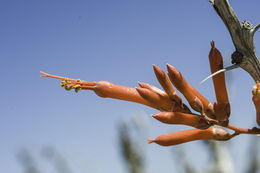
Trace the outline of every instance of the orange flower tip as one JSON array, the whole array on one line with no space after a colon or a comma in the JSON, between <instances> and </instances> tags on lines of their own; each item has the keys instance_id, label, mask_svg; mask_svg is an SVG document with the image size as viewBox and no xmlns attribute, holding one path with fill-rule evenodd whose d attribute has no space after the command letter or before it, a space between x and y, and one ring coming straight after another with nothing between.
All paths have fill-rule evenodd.
<instances>
[{"instance_id":1,"label":"orange flower tip","mask_svg":"<svg viewBox=\"0 0 260 173\"><path fill-rule=\"evenodd\" d=\"M154 70L158 71L162 69L158 66L153 64L153 66Z\"/></svg>"},{"instance_id":2,"label":"orange flower tip","mask_svg":"<svg viewBox=\"0 0 260 173\"><path fill-rule=\"evenodd\" d=\"M148 97L146 96L150 94L150 93L148 89L144 88L136 88L137 92L143 97Z\"/></svg>"},{"instance_id":3,"label":"orange flower tip","mask_svg":"<svg viewBox=\"0 0 260 173\"><path fill-rule=\"evenodd\" d=\"M150 89L151 87L151 85L143 82L139 82L138 80L138 85L142 88L146 89Z\"/></svg>"},{"instance_id":4,"label":"orange flower tip","mask_svg":"<svg viewBox=\"0 0 260 173\"><path fill-rule=\"evenodd\" d=\"M155 65L153 67L155 75L156 73L157 78L160 77L158 78L162 78L165 74L161 68Z\"/></svg>"},{"instance_id":5,"label":"orange flower tip","mask_svg":"<svg viewBox=\"0 0 260 173\"><path fill-rule=\"evenodd\" d=\"M157 65L153 64L152 65L154 70L157 68L159 68Z\"/></svg>"},{"instance_id":6,"label":"orange flower tip","mask_svg":"<svg viewBox=\"0 0 260 173\"><path fill-rule=\"evenodd\" d=\"M180 74L179 73L179 71L173 66L169 64L167 64L167 69L168 73L170 73L174 75Z\"/></svg>"},{"instance_id":7,"label":"orange flower tip","mask_svg":"<svg viewBox=\"0 0 260 173\"><path fill-rule=\"evenodd\" d=\"M158 118L158 114L152 114L151 116L156 119Z\"/></svg>"},{"instance_id":8,"label":"orange flower tip","mask_svg":"<svg viewBox=\"0 0 260 173\"><path fill-rule=\"evenodd\" d=\"M147 144L150 144L156 141L150 139L146 141L149 143Z\"/></svg>"},{"instance_id":9,"label":"orange flower tip","mask_svg":"<svg viewBox=\"0 0 260 173\"><path fill-rule=\"evenodd\" d=\"M46 73L42 71L39 72L44 75L39 76L42 77L47 77L47 73Z\"/></svg>"},{"instance_id":10,"label":"orange flower tip","mask_svg":"<svg viewBox=\"0 0 260 173\"><path fill-rule=\"evenodd\" d=\"M167 63L166 66L168 68L174 68L172 65Z\"/></svg>"},{"instance_id":11,"label":"orange flower tip","mask_svg":"<svg viewBox=\"0 0 260 173\"><path fill-rule=\"evenodd\" d=\"M215 44L213 40L210 42L212 49L215 48Z\"/></svg>"},{"instance_id":12,"label":"orange flower tip","mask_svg":"<svg viewBox=\"0 0 260 173\"><path fill-rule=\"evenodd\" d=\"M145 88L141 88L135 87L136 90L140 93L141 92L142 93L146 91L146 89Z\"/></svg>"},{"instance_id":13,"label":"orange flower tip","mask_svg":"<svg viewBox=\"0 0 260 173\"><path fill-rule=\"evenodd\" d=\"M146 88L144 86L144 83L138 81L138 85L142 88Z\"/></svg>"}]
</instances>

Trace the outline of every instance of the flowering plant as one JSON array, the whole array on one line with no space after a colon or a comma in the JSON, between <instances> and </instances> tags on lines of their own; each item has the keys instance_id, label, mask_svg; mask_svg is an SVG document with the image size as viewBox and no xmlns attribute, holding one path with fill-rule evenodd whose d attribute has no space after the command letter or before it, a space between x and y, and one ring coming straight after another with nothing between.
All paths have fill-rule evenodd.
<instances>
[{"instance_id":1,"label":"flowering plant","mask_svg":"<svg viewBox=\"0 0 260 173\"><path fill-rule=\"evenodd\" d=\"M154 72L163 90L149 84L139 82L139 88L132 88L111 83L107 81L91 82L78 79L73 79L51 75L46 73L42 72L42 77L47 77L61 79L61 86L68 90L74 89L76 93L80 90L92 90L99 96L134 102L148 106L161 111L161 112L154 114L153 117L163 123L170 124L180 124L193 127L194 129L187 130L161 135L152 140L148 140L149 143L156 143L163 146L170 146L196 140L219 140L221 141L228 140L235 136L243 133L250 134L260 134L260 129L256 128L248 129L239 128L230 124L229 125L230 106L225 83L225 74L221 73L213 77L213 81L216 98L216 102L212 104L201 94L187 82L180 72L174 67L168 64L167 65L168 77L162 69L155 65L153 65ZM209 57L211 72L214 73L223 68L223 62L221 54L215 47L213 40L212 42ZM258 125L260 125L260 83L257 83L253 90L253 101L255 105ZM174 87L185 97L193 111L185 104L184 104L180 95L175 91ZM232 130L235 132L231 134L224 129L225 128L214 127L215 125L227 128Z\"/></svg>"},{"instance_id":2,"label":"flowering plant","mask_svg":"<svg viewBox=\"0 0 260 173\"><path fill-rule=\"evenodd\" d=\"M154 108L162 112L153 115L154 118L164 123L171 124L180 124L193 127L194 129L171 133L162 135L152 140L148 140L149 143L156 143L165 146L175 145L196 140L219 140L221 141L228 140L240 134L260 134L260 129L255 127L248 129L241 128L234 126L229 123L230 111L230 105L225 82L225 73L220 73L240 67L249 73L256 83L252 90L253 95L252 99L256 109L256 120L259 126L260 124L260 64L255 50L253 37L256 31L260 28L260 23L254 27L248 21L240 22L234 11L227 0L209 0L229 31L236 50L231 56L233 65L224 69L221 53L216 49L213 40L211 43L211 49L209 55L210 66L213 80L216 98L216 102L212 104L201 94L187 82L179 71L171 65L167 64L168 77L162 69L155 65L153 66L155 74L163 90L149 84L139 82L139 88L132 88L111 83L107 81L92 82L56 76L41 72L44 75L41 77L48 77L61 79L61 86L68 90L74 89L77 93L80 90L92 90L99 96L134 102ZM175 91L174 87L185 97L193 111L183 102L181 96ZM230 129L234 131L232 134L224 129ZM222 128L212 126L221 126Z\"/></svg>"}]
</instances>

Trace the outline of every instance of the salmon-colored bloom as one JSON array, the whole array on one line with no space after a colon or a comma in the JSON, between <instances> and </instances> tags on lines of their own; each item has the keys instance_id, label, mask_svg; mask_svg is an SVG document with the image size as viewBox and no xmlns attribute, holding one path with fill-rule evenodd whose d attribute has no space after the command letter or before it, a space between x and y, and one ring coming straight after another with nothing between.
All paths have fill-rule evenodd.
<instances>
[{"instance_id":1,"label":"salmon-colored bloom","mask_svg":"<svg viewBox=\"0 0 260 173\"><path fill-rule=\"evenodd\" d=\"M157 79L162 87L169 96L170 99L181 105L182 105L182 100L181 98L176 92L172 86L168 78L164 72L163 71L163 70L158 67L159 66L153 65L154 71L156 75Z\"/></svg>"},{"instance_id":2,"label":"salmon-colored bloom","mask_svg":"<svg viewBox=\"0 0 260 173\"><path fill-rule=\"evenodd\" d=\"M176 145L192 141L201 140L220 140L222 141L230 139L232 136L232 135L223 129L217 128L209 128L205 130L195 129L187 130L171 133L161 135L152 140L148 140L148 143L156 143L162 146L169 146Z\"/></svg>"},{"instance_id":3,"label":"salmon-colored bloom","mask_svg":"<svg viewBox=\"0 0 260 173\"><path fill-rule=\"evenodd\" d=\"M214 103L214 110L216 117L216 119L222 123L223 125L227 125L230 114L230 106L227 91L225 81L225 74L223 73L221 73L213 77L213 81L215 92L217 102ZM211 43L211 49L209 55L209 59L211 71L212 74L222 69L223 69L223 61L222 56L218 49L215 48L215 45L213 40Z\"/></svg>"},{"instance_id":4,"label":"salmon-colored bloom","mask_svg":"<svg viewBox=\"0 0 260 173\"><path fill-rule=\"evenodd\" d=\"M177 112L160 112L152 115L153 117L161 122L168 124L176 124L185 125L200 129L206 129L210 127L211 125L210 123L206 121L203 117L198 115L185 113Z\"/></svg>"},{"instance_id":5,"label":"salmon-colored bloom","mask_svg":"<svg viewBox=\"0 0 260 173\"><path fill-rule=\"evenodd\" d=\"M110 98L122 100L139 103L161 111L153 115L154 118L163 123L170 124L186 125L195 128L193 129L187 130L161 135L152 140L148 140L149 143L156 143L163 146L169 146L197 140L228 140L237 135L242 133L251 134L260 134L260 129L257 128L247 129L240 128L229 124L230 108L226 87L224 74L219 74L213 77L216 99L214 106L201 94L185 80L181 73L174 67L168 64L167 63L168 78L162 69L153 64L153 68L158 81L164 90L162 90L150 84L139 82L140 88L133 88L115 84L105 81L93 82L56 76L41 72L44 75L41 77L48 77L62 80L61 81L61 86L68 90L74 90L77 92L81 90L92 90L99 96L105 98ZM223 62L221 54L215 47L214 42L211 42L211 49L209 55L211 74L223 68ZM259 126L260 124L260 84L259 81L253 89L253 97L252 99L256 109L256 119ZM175 91L174 87L185 97L192 109L200 113L200 115L193 113L183 101L180 95ZM220 128L210 128L214 125L218 125L233 130L234 134L231 134L225 130Z\"/></svg>"}]
</instances>

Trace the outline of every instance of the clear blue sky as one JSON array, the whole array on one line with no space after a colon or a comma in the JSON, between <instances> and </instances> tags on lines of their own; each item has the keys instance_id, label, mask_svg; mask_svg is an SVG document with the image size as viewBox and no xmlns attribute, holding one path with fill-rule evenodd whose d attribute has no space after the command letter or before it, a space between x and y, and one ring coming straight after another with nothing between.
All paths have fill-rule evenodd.
<instances>
[{"instance_id":1,"label":"clear blue sky","mask_svg":"<svg viewBox=\"0 0 260 173\"><path fill-rule=\"evenodd\" d=\"M142 105L109 99L100 98L90 91L83 91L76 94L72 92L67 92L59 86L59 81L52 79L40 78L40 70L48 73L91 81L106 80L115 83L133 87L137 86L137 80L159 86L153 73L152 64L156 64L164 69L166 63L170 63L180 70L189 82L205 95L210 101L214 102L214 94L211 80L200 86L200 81L209 74L208 55L211 40L215 41L216 46L222 53L226 62L230 64L229 58L234 48L226 28L207 0L186 1L180 0L173 1L167 0L131 0L125 1L109 0L0 0L0 72L1 76L0 123L0 172L11 173L23 171L15 156L21 147L26 147L38 156L41 148L48 145L55 147L70 162L70 166L77 172L91 172L95 173L112 172L117 173L126 172L121 160L117 137L117 125L120 120L138 114L148 117L149 131L148 138L154 138L160 134L179 130L179 127L164 125L151 118L150 114L158 112ZM233 81L228 83L232 109L231 123L245 127L255 126L255 113L251 98L251 90L254 83L247 73L239 68L228 74L228 79ZM165 148L154 145L145 144L147 155L147 173L160 172L168 173L175 170L171 151L177 148L173 147ZM259 0L243 1L230 0L240 20L249 19L254 25L260 22ZM236 163L241 163L245 159L246 144L249 137L241 135L230 142L233 146L232 155ZM198 141L181 146L192 151L193 156L189 157L196 163L206 164L207 157L201 156L202 160L198 160L196 156L203 152L204 148L200 146ZM260 51L260 33L255 34L256 51ZM243 168L242 164L238 168Z\"/></svg>"}]
</instances>

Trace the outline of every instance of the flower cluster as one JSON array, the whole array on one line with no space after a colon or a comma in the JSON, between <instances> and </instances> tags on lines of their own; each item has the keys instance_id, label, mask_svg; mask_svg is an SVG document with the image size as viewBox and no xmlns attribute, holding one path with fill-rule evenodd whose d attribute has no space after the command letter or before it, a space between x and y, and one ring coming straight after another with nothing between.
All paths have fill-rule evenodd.
<instances>
[{"instance_id":1,"label":"flower cluster","mask_svg":"<svg viewBox=\"0 0 260 173\"><path fill-rule=\"evenodd\" d=\"M78 79L73 79L51 75L43 72L42 71L43 77L49 77L59 79L61 79L61 86L68 90L75 89L76 93L80 90L92 90L99 96L134 102L154 108L162 112L154 114L153 117L163 123L170 124L179 124L192 127L193 129L166 134L161 135L152 140L148 140L149 143L156 143L163 146L170 146L192 141L197 140L218 140L222 141L231 139L233 137L242 133L251 134L260 134L260 129L255 127L251 129L244 129L233 126L229 123L230 111L230 106L225 81L225 74L221 73L213 77L213 82L215 91L216 101L213 105L201 94L187 82L180 72L174 67L168 64L167 65L167 75L162 69L155 65L153 65L155 74L163 90L160 89L150 84L139 82L139 88L132 88L111 83L107 81L91 82ZM223 62L221 54L215 47L214 42L212 41L209 55L209 59L211 71L212 74L217 71L223 68ZM260 85L258 82L253 89L253 101L255 105L257 118L257 122L260 126ZM183 95L195 113L191 111L189 107L183 103L181 96L175 91L174 87ZM232 134L225 130L225 128L235 131Z\"/></svg>"}]
</instances>

